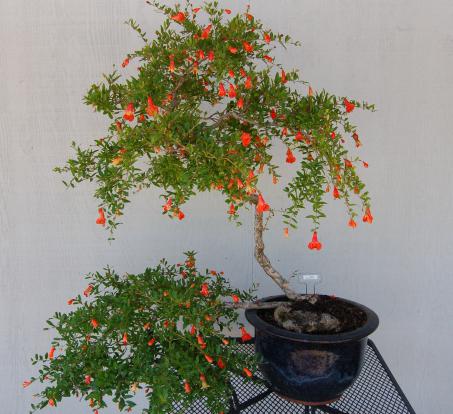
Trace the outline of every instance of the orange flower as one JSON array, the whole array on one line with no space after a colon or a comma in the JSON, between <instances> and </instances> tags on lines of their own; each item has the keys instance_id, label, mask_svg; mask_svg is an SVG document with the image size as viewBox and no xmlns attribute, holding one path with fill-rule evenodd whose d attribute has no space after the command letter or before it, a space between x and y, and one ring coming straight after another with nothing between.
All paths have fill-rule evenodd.
<instances>
[{"instance_id":1,"label":"orange flower","mask_svg":"<svg viewBox=\"0 0 453 414\"><path fill-rule=\"evenodd\" d=\"M170 92L162 103L165 104L166 104L172 101L173 99L173 94L170 94Z\"/></svg>"},{"instance_id":2,"label":"orange flower","mask_svg":"<svg viewBox=\"0 0 453 414\"><path fill-rule=\"evenodd\" d=\"M98 217L96 220L96 224L98 224L104 226L106 222L106 221L103 208L99 208L98 211L99 216Z\"/></svg>"},{"instance_id":3,"label":"orange flower","mask_svg":"<svg viewBox=\"0 0 453 414\"><path fill-rule=\"evenodd\" d=\"M288 131L287 127L284 127L281 132L282 137L283 136L287 136L288 132Z\"/></svg>"},{"instance_id":4,"label":"orange flower","mask_svg":"<svg viewBox=\"0 0 453 414\"><path fill-rule=\"evenodd\" d=\"M334 186L333 191L333 197L336 199L338 199L340 196L338 189L336 186Z\"/></svg>"},{"instance_id":5,"label":"orange flower","mask_svg":"<svg viewBox=\"0 0 453 414\"><path fill-rule=\"evenodd\" d=\"M262 213L270 210L270 207L265 201L261 194L259 194L258 197L258 201L256 209L258 213Z\"/></svg>"},{"instance_id":6,"label":"orange flower","mask_svg":"<svg viewBox=\"0 0 453 414\"><path fill-rule=\"evenodd\" d=\"M85 375L85 376L84 380L85 384L89 385L91 383L91 379L92 380L90 375Z\"/></svg>"},{"instance_id":7,"label":"orange flower","mask_svg":"<svg viewBox=\"0 0 453 414\"><path fill-rule=\"evenodd\" d=\"M367 162L363 161L362 160L363 166L364 168L368 168L369 166L369 164Z\"/></svg>"},{"instance_id":8,"label":"orange flower","mask_svg":"<svg viewBox=\"0 0 453 414\"><path fill-rule=\"evenodd\" d=\"M357 227L357 223L351 218L349 221L348 226L352 228L356 228Z\"/></svg>"},{"instance_id":9,"label":"orange flower","mask_svg":"<svg viewBox=\"0 0 453 414\"><path fill-rule=\"evenodd\" d=\"M345 168L353 168L353 165L351 161L347 159L344 160L345 164Z\"/></svg>"},{"instance_id":10,"label":"orange flower","mask_svg":"<svg viewBox=\"0 0 453 414\"><path fill-rule=\"evenodd\" d=\"M264 36L264 40L266 43L270 43L271 41L271 36L267 33L265 33Z\"/></svg>"},{"instance_id":11,"label":"orange flower","mask_svg":"<svg viewBox=\"0 0 453 414\"><path fill-rule=\"evenodd\" d=\"M229 9L224 9L224 12L227 14L231 14L231 10Z\"/></svg>"},{"instance_id":12,"label":"orange flower","mask_svg":"<svg viewBox=\"0 0 453 414\"><path fill-rule=\"evenodd\" d=\"M144 330L149 330L151 328L151 324L152 323L148 322L144 324L143 327Z\"/></svg>"},{"instance_id":13,"label":"orange flower","mask_svg":"<svg viewBox=\"0 0 453 414\"><path fill-rule=\"evenodd\" d=\"M244 105L244 102L242 97L238 99L237 102L237 107L238 109L242 109Z\"/></svg>"},{"instance_id":14,"label":"orange flower","mask_svg":"<svg viewBox=\"0 0 453 414\"><path fill-rule=\"evenodd\" d=\"M219 85L219 89L218 94L220 97L224 97L226 95L226 91L224 86L223 83L220 83Z\"/></svg>"},{"instance_id":15,"label":"orange flower","mask_svg":"<svg viewBox=\"0 0 453 414\"><path fill-rule=\"evenodd\" d=\"M224 369L225 367L225 365L221 357L219 357L217 361L217 365L220 369Z\"/></svg>"},{"instance_id":16,"label":"orange flower","mask_svg":"<svg viewBox=\"0 0 453 414\"><path fill-rule=\"evenodd\" d=\"M54 359L54 354L56 349L52 346L51 347L49 351L48 356L50 360Z\"/></svg>"},{"instance_id":17,"label":"orange flower","mask_svg":"<svg viewBox=\"0 0 453 414\"><path fill-rule=\"evenodd\" d=\"M180 221L184 219L185 218L185 214L180 210L178 210L178 218Z\"/></svg>"},{"instance_id":18,"label":"orange flower","mask_svg":"<svg viewBox=\"0 0 453 414\"><path fill-rule=\"evenodd\" d=\"M287 81L286 72L282 69L281 72L281 81L284 85Z\"/></svg>"},{"instance_id":19,"label":"orange flower","mask_svg":"<svg viewBox=\"0 0 453 414\"><path fill-rule=\"evenodd\" d=\"M249 43L245 41L243 43L243 47L246 52L249 53L253 52L253 46Z\"/></svg>"},{"instance_id":20,"label":"orange flower","mask_svg":"<svg viewBox=\"0 0 453 414\"><path fill-rule=\"evenodd\" d=\"M227 339L223 338L222 341L225 346L228 345L229 345L229 341Z\"/></svg>"},{"instance_id":21,"label":"orange flower","mask_svg":"<svg viewBox=\"0 0 453 414\"><path fill-rule=\"evenodd\" d=\"M178 12L178 13L171 17L171 19L179 23L181 23L185 21L186 17L184 13L182 12Z\"/></svg>"},{"instance_id":22,"label":"orange flower","mask_svg":"<svg viewBox=\"0 0 453 414\"><path fill-rule=\"evenodd\" d=\"M26 388L32 384L32 381L29 380L25 380L22 384L23 388Z\"/></svg>"},{"instance_id":23,"label":"orange flower","mask_svg":"<svg viewBox=\"0 0 453 414\"><path fill-rule=\"evenodd\" d=\"M202 345L206 345L204 341L202 336L200 335L197 336L197 341L199 345L204 346Z\"/></svg>"},{"instance_id":24,"label":"orange flower","mask_svg":"<svg viewBox=\"0 0 453 414\"><path fill-rule=\"evenodd\" d=\"M355 142L355 145L357 148L361 146L362 144L357 133L353 133L353 135L352 136Z\"/></svg>"},{"instance_id":25,"label":"orange flower","mask_svg":"<svg viewBox=\"0 0 453 414\"><path fill-rule=\"evenodd\" d=\"M241 331L241 338L243 342L244 342L248 341L252 339L252 337L247 331L244 326L243 328L242 326Z\"/></svg>"},{"instance_id":26,"label":"orange flower","mask_svg":"<svg viewBox=\"0 0 453 414\"><path fill-rule=\"evenodd\" d=\"M251 378L253 375L251 371L247 368L243 368L243 371L247 377Z\"/></svg>"},{"instance_id":27,"label":"orange flower","mask_svg":"<svg viewBox=\"0 0 453 414\"><path fill-rule=\"evenodd\" d=\"M196 327L193 325L192 325L190 330L190 334L193 335L196 333Z\"/></svg>"},{"instance_id":28,"label":"orange flower","mask_svg":"<svg viewBox=\"0 0 453 414\"><path fill-rule=\"evenodd\" d=\"M209 386L206 380L206 377L202 374L201 373L199 377L202 385L201 386L202 390L203 389L209 388Z\"/></svg>"},{"instance_id":29,"label":"orange flower","mask_svg":"<svg viewBox=\"0 0 453 414\"><path fill-rule=\"evenodd\" d=\"M157 339L153 338L149 340L147 344L149 345L147 346L151 346L155 344L154 343L157 341L155 340Z\"/></svg>"},{"instance_id":30,"label":"orange flower","mask_svg":"<svg viewBox=\"0 0 453 414\"><path fill-rule=\"evenodd\" d=\"M273 58L272 57L268 55L264 55L263 57L265 60L269 62L273 62Z\"/></svg>"},{"instance_id":31,"label":"orange flower","mask_svg":"<svg viewBox=\"0 0 453 414\"><path fill-rule=\"evenodd\" d=\"M208 53L208 59L209 61L213 61L215 57L214 51L210 50Z\"/></svg>"},{"instance_id":32,"label":"orange flower","mask_svg":"<svg viewBox=\"0 0 453 414\"><path fill-rule=\"evenodd\" d=\"M238 50L236 47L230 46L229 45L228 51L229 49L230 53L235 54L239 51Z\"/></svg>"},{"instance_id":33,"label":"orange flower","mask_svg":"<svg viewBox=\"0 0 453 414\"><path fill-rule=\"evenodd\" d=\"M123 161L123 158L120 156L118 156L114 158L113 159L111 163L112 165L117 166Z\"/></svg>"},{"instance_id":34,"label":"orange flower","mask_svg":"<svg viewBox=\"0 0 453 414\"><path fill-rule=\"evenodd\" d=\"M336 134L333 130L330 134L331 138L334 139L335 139L336 135Z\"/></svg>"},{"instance_id":35,"label":"orange flower","mask_svg":"<svg viewBox=\"0 0 453 414\"><path fill-rule=\"evenodd\" d=\"M191 391L191 387L189 383L188 383L186 379L184 382L184 387L185 393L189 394Z\"/></svg>"},{"instance_id":36,"label":"orange flower","mask_svg":"<svg viewBox=\"0 0 453 414\"><path fill-rule=\"evenodd\" d=\"M193 72L193 74L197 74L198 72L198 67L199 65L197 61L196 60L193 64L192 74Z\"/></svg>"},{"instance_id":37,"label":"orange flower","mask_svg":"<svg viewBox=\"0 0 453 414\"><path fill-rule=\"evenodd\" d=\"M347 113L348 113L352 112L355 108L355 105L349 101L347 100L349 99L345 98L343 100L343 104L345 108Z\"/></svg>"},{"instance_id":38,"label":"orange flower","mask_svg":"<svg viewBox=\"0 0 453 414\"><path fill-rule=\"evenodd\" d=\"M234 85L230 83L229 86L228 96L231 98L232 98L236 97L237 93L236 95L236 90Z\"/></svg>"},{"instance_id":39,"label":"orange flower","mask_svg":"<svg viewBox=\"0 0 453 414\"><path fill-rule=\"evenodd\" d=\"M313 250L315 249L319 251L322 247L322 243L319 242L317 238L317 231L313 232L312 241L308 244L308 248L311 250Z\"/></svg>"},{"instance_id":40,"label":"orange flower","mask_svg":"<svg viewBox=\"0 0 453 414\"><path fill-rule=\"evenodd\" d=\"M247 76L246 80L244 85L245 89L250 89L252 88L252 84L251 77L249 76Z\"/></svg>"},{"instance_id":41,"label":"orange flower","mask_svg":"<svg viewBox=\"0 0 453 414\"><path fill-rule=\"evenodd\" d=\"M125 58L122 63L121 65L124 69L129 63L129 58Z\"/></svg>"},{"instance_id":42,"label":"orange flower","mask_svg":"<svg viewBox=\"0 0 453 414\"><path fill-rule=\"evenodd\" d=\"M200 291L201 295L207 297L209 294L208 285L207 283L203 283Z\"/></svg>"},{"instance_id":43,"label":"orange flower","mask_svg":"<svg viewBox=\"0 0 453 414\"><path fill-rule=\"evenodd\" d=\"M169 67L169 71L173 73L175 70L175 68L174 55L170 55L169 60L170 60Z\"/></svg>"},{"instance_id":44,"label":"orange flower","mask_svg":"<svg viewBox=\"0 0 453 414\"><path fill-rule=\"evenodd\" d=\"M285 229L284 227L284 235L285 237L289 237L289 230L287 226Z\"/></svg>"},{"instance_id":45,"label":"orange flower","mask_svg":"<svg viewBox=\"0 0 453 414\"><path fill-rule=\"evenodd\" d=\"M271 110L269 114L270 116L273 120L276 119L277 115L277 114L274 108L272 109Z\"/></svg>"},{"instance_id":46,"label":"orange flower","mask_svg":"<svg viewBox=\"0 0 453 414\"><path fill-rule=\"evenodd\" d=\"M212 27L212 25L210 24L204 28L202 32L201 37L203 39L207 39L209 37Z\"/></svg>"},{"instance_id":47,"label":"orange flower","mask_svg":"<svg viewBox=\"0 0 453 414\"><path fill-rule=\"evenodd\" d=\"M363 217L363 222L366 222L370 224L373 222L373 216L371 214L370 208L366 208L365 213Z\"/></svg>"},{"instance_id":48,"label":"orange flower","mask_svg":"<svg viewBox=\"0 0 453 414\"><path fill-rule=\"evenodd\" d=\"M122 341L123 345L127 345L128 343L128 334L125 332L123 335Z\"/></svg>"},{"instance_id":49,"label":"orange flower","mask_svg":"<svg viewBox=\"0 0 453 414\"><path fill-rule=\"evenodd\" d=\"M128 121L131 122L134 120L134 115L135 109L133 103L129 103L126 108L123 115L123 118Z\"/></svg>"},{"instance_id":50,"label":"orange flower","mask_svg":"<svg viewBox=\"0 0 453 414\"><path fill-rule=\"evenodd\" d=\"M91 324L94 329L98 328L99 324L97 320L95 319L91 319L90 324L91 322Z\"/></svg>"},{"instance_id":51,"label":"orange flower","mask_svg":"<svg viewBox=\"0 0 453 414\"><path fill-rule=\"evenodd\" d=\"M55 405L55 401L53 399L49 399L48 402L49 406L54 407Z\"/></svg>"},{"instance_id":52,"label":"orange flower","mask_svg":"<svg viewBox=\"0 0 453 414\"><path fill-rule=\"evenodd\" d=\"M70 298L67 302L68 305L72 305L74 303L75 299L73 297L71 300Z\"/></svg>"},{"instance_id":53,"label":"orange flower","mask_svg":"<svg viewBox=\"0 0 453 414\"><path fill-rule=\"evenodd\" d=\"M304 135L300 132L302 131L298 131L295 136L294 140L297 141L303 141L304 139Z\"/></svg>"},{"instance_id":54,"label":"orange flower","mask_svg":"<svg viewBox=\"0 0 453 414\"><path fill-rule=\"evenodd\" d=\"M213 362L213 358L210 356L206 354L204 354L204 356L206 360L208 363L212 363Z\"/></svg>"},{"instance_id":55,"label":"orange flower","mask_svg":"<svg viewBox=\"0 0 453 414\"><path fill-rule=\"evenodd\" d=\"M153 117L158 114L158 108L154 103L151 97L149 96L148 95L147 102L147 106L146 111L149 116Z\"/></svg>"},{"instance_id":56,"label":"orange flower","mask_svg":"<svg viewBox=\"0 0 453 414\"><path fill-rule=\"evenodd\" d=\"M90 284L83 292L83 295L86 297L88 297L93 289L94 288L93 285Z\"/></svg>"},{"instance_id":57,"label":"orange flower","mask_svg":"<svg viewBox=\"0 0 453 414\"><path fill-rule=\"evenodd\" d=\"M198 8L194 8L193 11L194 14L198 13L201 9L199 6Z\"/></svg>"},{"instance_id":58,"label":"orange flower","mask_svg":"<svg viewBox=\"0 0 453 414\"><path fill-rule=\"evenodd\" d=\"M309 86L308 89L308 96L311 97L314 95L314 92L311 86Z\"/></svg>"},{"instance_id":59,"label":"orange flower","mask_svg":"<svg viewBox=\"0 0 453 414\"><path fill-rule=\"evenodd\" d=\"M272 180L273 184L277 184L278 183L278 179L277 176L273 175Z\"/></svg>"},{"instance_id":60,"label":"orange flower","mask_svg":"<svg viewBox=\"0 0 453 414\"><path fill-rule=\"evenodd\" d=\"M294 163L296 160L296 158L290 149L291 148L288 148L286 154L286 162L289 163Z\"/></svg>"},{"instance_id":61,"label":"orange flower","mask_svg":"<svg viewBox=\"0 0 453 414\"><path fill-rule=\"evenodd\" d=\"M230 207L228 211L228 214L233 215L234 215L236 210L235 211L235 207L233 203L232 204L231 202Z\"/></svg>"},{"instance_id":62,"label":"orange flower","mask_svg":"<svg viewBox=\"0 0 453 414\"><path fill-rule=\"evenodd\" d=\"M172 199L170 196L167 200L166 204L163 207L163 211L164 213L169 211L171 209L172 205Z\"/></svg>"},{"instance_id":63,"label":"orange flower","mask_svg":"<svg viewBox=\"0 0 453 414\"><path fill-rule=\"evenodd\" d=\"M170 18L176 22L181 23L185 20L186 20L186 15L182 12L178 12L180 13L177 13L173 16Z\"/></svg>"},{"instance_id":64,"label":"orange flower","mask_svg":"<svg viewBox=\"0 0 453 414\"><path fill-rule=\"evenodd\" d=\"M243 132L241 136L242 145L245 147L249 146L251 142L251 138L252 140L251 134L247 133L248 132Z\"/></svg>"},{"instance_id":65,"label":"orange flower","mask_svg":"<svg viewBox=\"0 0 453 414\"><path fill-rule=\"evenodd\" d=\"M235 294L232 294L231 296L234 303L238 303L240 301L239 297Z\"/></svg>"}]
</instances>

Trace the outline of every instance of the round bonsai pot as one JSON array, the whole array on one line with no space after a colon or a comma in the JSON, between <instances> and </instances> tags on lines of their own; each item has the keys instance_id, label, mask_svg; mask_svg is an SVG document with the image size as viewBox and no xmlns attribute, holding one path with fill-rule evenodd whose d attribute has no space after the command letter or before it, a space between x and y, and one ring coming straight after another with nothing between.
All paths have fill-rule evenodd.
<instances>
[{"instance_id":1,"label":"round bonsai pot","mask_svg":"<svg viewBox=\"0 0 453 414\"><path fill-rule=\"evenodd\" d=\"M336 298L361 310L366 314L366 320L363 325L354 330L336 334L302 334L286 330L268 323L259 316L260 310L252 309L246 310L245 314L247 319L255 328L255 350L261 357L260 368L264 376L271 384L275 392L284 398L307 405L324 405L339 399L345 390L352 385L360 373L363 363L367 337L378 328L379 321L378 316L371 310L361 304L341 298ZM272 301L283 301L287 300L285 296L275 296L262 299L261 302Z\"/></svg>"}]
</instances>

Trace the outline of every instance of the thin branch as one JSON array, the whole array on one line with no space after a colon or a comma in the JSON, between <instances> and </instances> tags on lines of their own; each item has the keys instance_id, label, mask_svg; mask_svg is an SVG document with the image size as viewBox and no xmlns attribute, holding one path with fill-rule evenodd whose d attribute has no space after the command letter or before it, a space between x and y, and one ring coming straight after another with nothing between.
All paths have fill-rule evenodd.
<instances>
[{"instance_id":1,"label":"thin branch","mask_svg":"<svg viewBox=\"0 0 453 414\"><path fill-rule=\"evenodd\" d=\"M272 309L276 308L281 305L287 304L289 302L282 302L278 301L274 302L263 302L257 301L255 302L237 302L239 303L231 302L225 302L225 305L230 308L237 309Z\"/></svg>"}]
</instances>

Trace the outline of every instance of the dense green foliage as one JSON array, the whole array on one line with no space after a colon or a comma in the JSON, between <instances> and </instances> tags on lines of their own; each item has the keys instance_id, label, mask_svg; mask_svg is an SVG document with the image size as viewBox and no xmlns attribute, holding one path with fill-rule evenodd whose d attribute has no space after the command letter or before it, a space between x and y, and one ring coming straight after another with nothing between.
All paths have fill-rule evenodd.
<instances>
[{"instance_id":1,"label":"dense green foliage","mask_svg":"<svg viewBox=\"0 0 453 414\"><path fill-rule=\"evenodd\" d=\"M66 313L57 313L47 323L59 334L52 342L52 352L34 357L34 364L40 364L39 376L30 380L43 382L46 386L39 396L41 401L33 405L34 410L57 404L63 397L79 396L94 410L105 407L110 397L123 411L134 406L135 393L143 390L149 402L147 413L159 414L171 411L175 404L183 411L194 399L205 398L213 413L226 412L230 393L228 382L230 375L239 375L249 380L243 369L255 370L255 360L238 351L234 342L226 340L225 334L237 325L237 311L224 305L225 298L240 300L252 300L250 293L231 288L220 272L212 270L202 274L196 270L194 255L189 255L186 263L173 266L165 262L138 275L127 274L120 276L110 269L87 276L89 284L83 295L79 295L67 302L76 309Z\"/></svg>"},{"instance_id":2,"label":"dense green foliage","mask_svg":"<svg viewBox=\"0 0 453 414\"><path fill-rule=\"evenodd\" d=\"M108 227L113 230L133 192L155 185L163 190L164 212L182 219L181 205L199 191L220 191L229 207L230 217L237 218L237 209L247 204L249 195L259 191L258 182L260 175L269 173L277 185L279 174L279 161L272 158L272 147L286 145L286 162L298 164L298 171L285 189L290 202L283 214L286 224L296 227L298 212L309 205L313 209L309 216L318 229L327 191L334 190L334 197L344 199L351 219L355 218L353 196L358 196L364 212L369 206L369 197L355 169L363 164L358 157L348 154L347 146L360 143L355 126L350 123L349 115L356 108L373 109L368 104L333 95L325 91L315 92L299 79L297 70L286 70L271 57L274 48L297 44L288 36L274 33L247 11L234 16L214 2L206 2L201 9L194 9L191 3L173 8L154 3L155 7L166 15L166 19L151 41L132 19L128 22L144 41L143 48L129 54L122 66L127 67L106 75L101 83L92 85L85 98L86 103L112 120L107 133L86 150L73 143L77 156L56 171L69 173L68 187L87 180L97 182L96 196L106 216ZM137 74L131 75L132 65L129 61L137 63Z\"/></svg>"}]
</instances>

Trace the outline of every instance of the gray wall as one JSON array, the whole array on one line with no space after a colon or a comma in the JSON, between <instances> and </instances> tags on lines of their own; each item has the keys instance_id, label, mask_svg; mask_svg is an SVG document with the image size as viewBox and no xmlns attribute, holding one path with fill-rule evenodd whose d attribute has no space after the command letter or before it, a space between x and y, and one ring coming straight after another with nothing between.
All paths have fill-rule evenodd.
<instances>
[{"instance_id":1,"label":"gray wall","mask_svg":"<svg viewBox=\"0 0 453 414\"><path fill-rule=\"evenodd\" d=\"M418 413L450 414L453 404L453 363L451 355L452 328L453 262L452 168L453 20L453 3L449 0L382 0L378 1L340 0L252 0L252 11L273 27L303 41L302 48L278 55L289 67L298 66L315 89L324 87L335 93L359 97L377 103L377 114L354 114L364 143L362 154L371 167L363 173L374 200L375 225L348 229L344 206L333 202L319 235L326 247L318 254L305 249L309 237L308 222L287 240L282 237L282 226L277 219L267 237L269 254L284 273L299 269L324 275L323 291L361 301L380 313L381 327L373 337ZM85 89L115 62L120 63L127 52L140 43L122 22L133 16L151 32L161 19L139 0L27 0L0 0L0 405L2 414L27 413L32 392L23 392L20 383L34 372L29 363L30 355L48 350L50 334L41 330L45 319L56 310L66 310L66 300L86 285L81 275L109 264L121 271L137 272L164 256L176 261L187 248L200 251L200 262L223 270L239 287L247 287L254 281L262 281L260 295L276 292L252 259L251 214L244 214L244 227L237 229L227 222L223 201L215 195L201 194L184 209L188 218L179 224L162 218L158 192L140 193L128 210L115 242L108 244L107 234L94 224L97 202L90 196L93 188L86 184L74 191L66 191L51 169L68 158L71 138L87 144L104 133L104 120L80 102ZM54 412L69 413L88 412L78 402L67 401ZM266 193L273 206L285 201L274 188Z\"/></svg>"}]
</instances>

